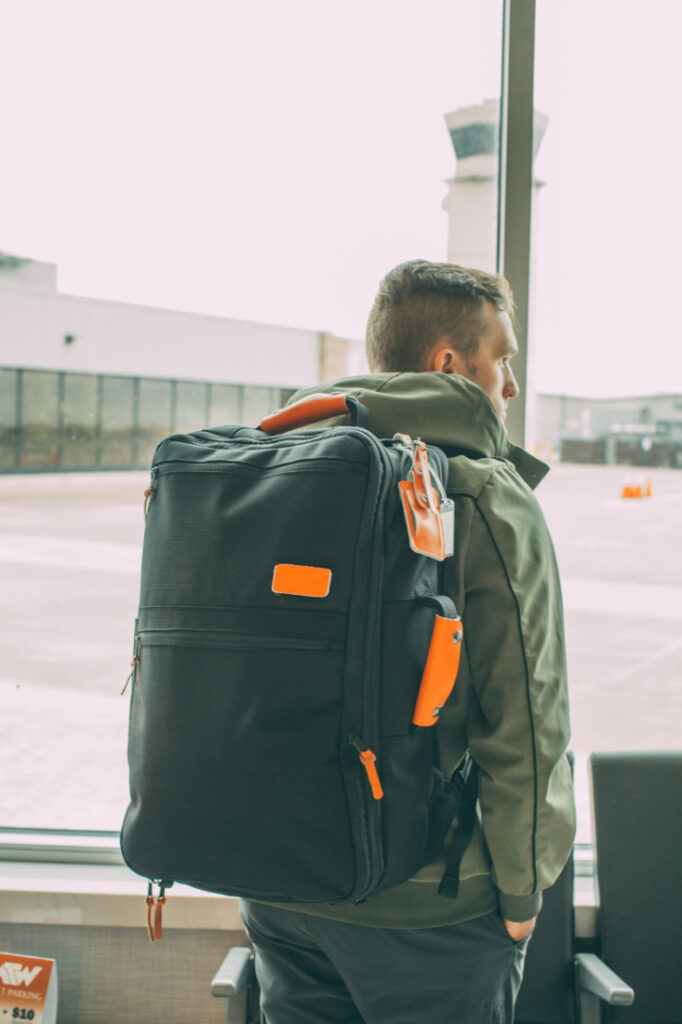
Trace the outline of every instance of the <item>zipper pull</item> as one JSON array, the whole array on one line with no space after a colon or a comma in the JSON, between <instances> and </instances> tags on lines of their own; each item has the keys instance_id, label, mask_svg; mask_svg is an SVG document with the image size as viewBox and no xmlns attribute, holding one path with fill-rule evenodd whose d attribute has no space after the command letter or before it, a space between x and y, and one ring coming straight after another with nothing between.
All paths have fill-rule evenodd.
<instances>
[{"instance_id":1,"label":"zipper pull","mask_svg":"<svg viewBox=\"0 0 682 1024\"><path fill-rule=\"evenodd\" d=\"M148 514L148 509L150 501L154 492L154 486L156 478L158 474L158 467L152 467L151 474L150 485L144 492L144 497L145 499L143 512L145 521Z\"/></svg>"},{"instance_id":2,"label":"zipper pull","mask_svg":"<svg viewBox=\"0 0 682 1024\"><path fill-rule=\"evenodd\" d=\"M131 670L126 680L120 695L124 695L129 685L134 678L139 660L140 638L138 634L135 639L133 658L130 664L131 666Z\"/></svg>"},{"instance_id":3,"label":"zipper pull","mask_svg":"<svg viewBox=\"0 0 682 1024\"><path fill-rule=\"evenodd\" d=\"M149 880L146 901L146 922L148 934L151 942L159 941L163 938L162 919L162 909L166 901L165 892L165 883L161 880ZM154 884L158 884L159 890L158 898L154 896L153 889Z\"/></svg>"},{"instance_id":4,"label":"zipper pull","mask_svg":"<svg viewBox=\"0 0 682 1024\"><path fill-rule=\"evenodd\" d=\"M368 748L364 742L359 737L351 736L347 739L355 748L358 752L360 761L365 769L373 796L375 800L381 800L384 795L382 787L376 766L376 756L372 750Z\"/></svg>"}]
</instances>

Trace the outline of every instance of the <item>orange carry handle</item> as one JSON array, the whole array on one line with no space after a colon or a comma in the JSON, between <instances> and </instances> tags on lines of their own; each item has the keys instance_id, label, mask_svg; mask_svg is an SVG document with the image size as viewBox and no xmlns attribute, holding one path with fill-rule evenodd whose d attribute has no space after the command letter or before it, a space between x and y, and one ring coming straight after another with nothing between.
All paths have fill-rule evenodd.
<instances>
[{"instance_id":1,"label":"orange carry handle","mask_svg":"<svg viewBox=\"0 0 682 1024\"><path fill-rule=\"evenodd\" d=\"M431 641L412 720L414 725L428 727L436 723L442 709L454 686L459 666L463 632L461 620L436 615Z\"/></svg>"},{"instance_id":2,"label":"orange carry handle","mask_svg":"<svg viewBox=\"0 0 682 1024\"><path fill-rule=\"evenodd\" d=\"M300 400L263 418L260 423L260 427L265 433L276 434L307 425L314 422L350 412L350 407L345 394L333 394L315 393Z\"/></svg>"}]
</instances>

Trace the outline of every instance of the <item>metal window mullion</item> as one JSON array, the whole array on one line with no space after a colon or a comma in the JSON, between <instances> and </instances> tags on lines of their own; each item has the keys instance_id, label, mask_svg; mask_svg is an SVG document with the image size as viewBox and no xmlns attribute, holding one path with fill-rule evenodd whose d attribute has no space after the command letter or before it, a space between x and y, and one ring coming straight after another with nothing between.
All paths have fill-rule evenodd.
<instances>
[{"instance_id":1,"label":"metal window mullion","mask_svg":"<svg viewBox=\"0 0 682 1024\"><path fill-rule=\"evenodd\" d=\"M176 432L177 408L177 391L178 381L174 379L170 381L170 427L171 433Z\"/></svg>"},{"instance_id":2,"label":"metal window mullion","mask_svg":"<svg viewBox=\"0 0 682 1024\"><path fill-rule=\"evenodd\" d=\"M95 467L100 467L102 463L103 445L103 414L104 392L104 375L98 374L96 380L96 398L95 421L95 444L94 461Z\"/></svg>"},{"instance_id":3,"label":"metal window mullion","mask_svg":"<svg viewBox=\"0 0 682 1024\"><path fill-rule=\"evenodd\" d=\"M16 428L14 442L15 469L20 470L22 467L22 455L24 428L23 419L23 383L24 373L23 369L17 369L15 381L15 420Z\"/></svg>"},{"instance_id":4,"label":"metal window mullion","mask_svg":"<svg viewBox=\"0 0 682 1024\"><path fill-rule=\"evenodd\" d=\"M528 398L530 271L533 159L535 0L504 0L502 81L500 115L500 150L497 268L510 282L516 302L516 333L520 352L514 363L514 369L521 391L521 398L510 404L507 425L511 438L518 444L525 443L526 405Z\"/></svg>"},{"instance_id":5,"label":"metal window mullion","mask_svg":"<svg viewBox=\"0 0 682 1024\"><path fill-rule=\"evenodd\" d=\"M65 374L63 371L58 373L57 378L57 443L56 468L63 468L64 456L65 416Z\"/></svg>"},{"instance_id":6,"label":"metal window mullion","mask_svg":"<svg viewBox=\"0 0 682 1024\"><path fill-rule=\"evenodd\" d=\"M212 394L213 386L211 381L205 382L204 405L204 424L207 428L211 422L211 416Z\"/></svg>"},{"instance_id":7,"label":"metal window mullion","mask_svg":"<svg viewBox=\"0 0 682 1024\"><path fill-rule=\"evenodd\" d=\"M139 463L140 435L140 377L133 377L132 405L131 442L131 465L137 467Z\"/></svg>"}]
</instances>

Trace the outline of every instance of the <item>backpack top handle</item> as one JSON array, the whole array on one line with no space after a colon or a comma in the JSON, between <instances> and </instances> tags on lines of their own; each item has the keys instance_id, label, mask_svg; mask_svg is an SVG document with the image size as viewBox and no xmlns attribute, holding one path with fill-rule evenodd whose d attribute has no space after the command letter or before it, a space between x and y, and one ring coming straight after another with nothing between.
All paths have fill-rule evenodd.
<instances>
[{"instance_id":1,"label":"backpack top handle","mask_svg":"<svg viewBox=\"0 0 682 1024\"><path fill-rule=\"evenodd\" d=\"M268 434L277 434L336 416L349 414L352 426L367 428L369 423L369 411L352 396L344 393L329 394L323 393L316 393L307 396L289 406L268 415L261 420L259 428Z\"/></svg>"}]
</instances>

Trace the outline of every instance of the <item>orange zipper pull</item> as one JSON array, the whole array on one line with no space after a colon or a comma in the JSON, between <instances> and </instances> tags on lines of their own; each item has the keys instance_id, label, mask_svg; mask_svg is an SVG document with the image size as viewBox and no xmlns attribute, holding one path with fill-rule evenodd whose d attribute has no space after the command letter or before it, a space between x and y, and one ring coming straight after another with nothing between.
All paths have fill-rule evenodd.
<instances>
[{"instance_id":1,"label":"orange zipper pull","mask_svg":"<svg viewBox=\"0 0 682 1024\"><path fill-rule=\"evenodd\" d=\"M376 756L372 750L366 747L363 741L356 737L349 737L350 743L355 747L358 752L360 761L365 769L373 796L375 800L381 800L384 794L376 766Z\"/></svg>"},{"instance_id":2,"label":"orange zipper pull","mask_svg":"<svg viewBox=\"0 0 682 1024\"><path fill-rule=\"evenodd\" d=\"M148 891L146 899L146 922L148 934L151 942L162 940L163 935L162 924L162 909L166 901L165 894L165 890L163 885L159 885L159 894L156 898L153 893L153 882L149 880L148 887Z\"/></svg>"}]
</instances>

